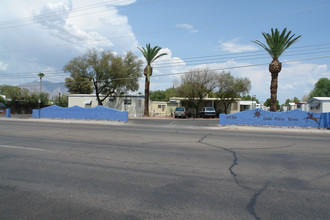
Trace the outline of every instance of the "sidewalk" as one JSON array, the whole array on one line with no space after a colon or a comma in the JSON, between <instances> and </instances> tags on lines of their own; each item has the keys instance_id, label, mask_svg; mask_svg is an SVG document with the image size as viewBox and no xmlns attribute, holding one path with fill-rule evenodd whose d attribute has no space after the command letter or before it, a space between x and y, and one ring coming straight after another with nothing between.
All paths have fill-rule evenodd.
<instances>
[{"instance_id":1,"label":"sidewalk","mask_svg":"<svg viewBox=\"0 0 330 220\"><path fill-rule=\"evenodd\" d=\"M259 126L237 125L226 125L224 126L219 124L215 127L207 127L208 129L221 130L231 130L250 131L267 133L272 132L277 132L300 133L305 133L326 134L330 134L330 129L326 129L322 128L321 129L315 128L290 127L265 126ZM86 124L109 125L133 125L128 122L131 120L138 119L159 120L163 120L160 118L133 118L126 122L115 121L99 120L74 119L40 118L34 118L24 115L18 115L8 118L4 117L0 117L0 121L2 120L11 121L15 121L38 122L58 123L73 124ZM199 119L202 120L208 120L206 119ZM144 126L142 124L138 126ZM198 127L199 129L202 127ZM180 120L182 119L175 119ZM171 119L175 120L172 118ZM211 119L214 120L216 119Z\"/></svg>"}]
</instances>

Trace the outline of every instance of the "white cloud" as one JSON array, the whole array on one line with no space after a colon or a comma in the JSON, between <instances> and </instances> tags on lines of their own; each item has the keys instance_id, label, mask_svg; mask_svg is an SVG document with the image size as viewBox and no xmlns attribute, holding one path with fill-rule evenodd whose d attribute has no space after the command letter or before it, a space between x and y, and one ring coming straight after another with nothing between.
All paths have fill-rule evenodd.
<instances>
[{"instance_id":1,"label":"white cloud","mask_svg":"<svg viewBox=\"0 0 330 220\"><path fill-rule=\"evenodd\" d=\"M199 31L192 26L193 25L187 24L177 24L176 26L180 28L182 28L189 31L190 32L195 33Z\"/></svg>"},{"instance_id":2,"label":"white cloud","mask_svg":"<svg viewBox=\"0 0 330 220\"><path fill-rule=\"evenodd\" d=\"M25 19L25 22L15 24L10 26L21 26L17 28L12 28L0 35L1 46L0 57L0 69L6 77L2 79L3 83L15 85L34 80L36 72L50 71L54 70L53 74L48 73L46 74L50 81L63 82L67 74L59 73L67 62L74 57L79 56L86 52L87 48L109 49L120 54L129 50L136 51L138 43L126 16L119 13L117 7L120 5L128 5L134 3L136 0L119 1L97 0L33 0L29 1L11 0L4 0L0 9L1 20L5 21L12 20ZM94 8L88 7L90 9L81 11L75 10L90 5L96 5L101 7ZM21 73L22 77L16 77L12 73ZM51 12L55 16L49 17ZM112 1L114 4L107 4ZM43 16L38 18L38 14ZM33 18L33 20L26 19Z\"/></svg>"},{"instance_id":3,"label":"white cloud","mask_svg":"<svg viewBox=\"0 0 330 220\"><path fill-rule=\"evenodd\" d=\"M186 66L185 62L181 59L177 57L172 57L172 52L171 50L167 48L162 48L159 53L167 53L167 55L163 56L158 59L152 64L153 70L153 74L151 78L150 89L151 90L164 90L171 87L173 85L173 81L179 77L178 73L182 73L186 71ZM145 79L144 77L138 82L140 83L140 87L139 91L144 94L144 87ZM143 56L141 59L144 60Z\"/></svg>"},{"instance_id":4,"label":"white cloud","mask_svg":"<svg viewBox=\"0 0 330 220\"><path fill-rule=\"evenodd\" d=\"M86 49L86 47L113 46L113 43L111 42L104 36L95 31L91 31L87 32L73 23L66 22L70 18L70 13L72 10L72 2L69 0L61 2L54 3L50 2L43 6L39 14L35 15L35 22L39 24L44 28L48 30L52 35L73 45L81 49ZM42 18L44 14L54 14L54 16Z\"/></svg>"},{"instance_id":5,"label":"white cloud","mask_svg":"<svg viewBox=\"0 0 330 220\"><path fill-rule=\"evenodd\" d=\"M0 70L4 71L7 70L8 64L6 64L0 61Z\"/></svg>"},{"instance_id":6,"label":"white cloud","mask_svg":"<svg viewBox=\"0 0 330 220\"><path fill-rule=\"evenodd\" d=\"M238 38L236 38L228 41L219 41L221 49L227 52L234 53L246 52L257 51L258 49L255 45L249 44L240 44L236 42L240 39Z\"/></svg>"}]
</instances>

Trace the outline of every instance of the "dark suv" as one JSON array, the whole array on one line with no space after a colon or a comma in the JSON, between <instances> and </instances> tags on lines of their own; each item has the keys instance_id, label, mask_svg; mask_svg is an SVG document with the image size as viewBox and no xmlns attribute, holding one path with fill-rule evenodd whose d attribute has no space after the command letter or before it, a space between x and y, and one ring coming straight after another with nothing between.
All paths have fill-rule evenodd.
<instances>
[{"instance_id":1,"label":"dark suv","mask_svg":"<svg viewBox=\"0 0 330 220\"><path fill-rule=\"evenodd\" d=\"M214 118L216 115L215 109L212 107L204 107L200 112L200 117L203 118L210 117Z\"/></svg>"}]
</instances>

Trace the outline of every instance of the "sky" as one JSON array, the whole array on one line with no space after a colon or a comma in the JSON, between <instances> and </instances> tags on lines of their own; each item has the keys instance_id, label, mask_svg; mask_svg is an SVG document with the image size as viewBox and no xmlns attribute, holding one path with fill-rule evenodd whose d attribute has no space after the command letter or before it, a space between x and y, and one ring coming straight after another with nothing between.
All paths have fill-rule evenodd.
<instances>
[{"instance_id":1,"label":"sky","mask_svg":"<svg viewBox=\"0 0 330 220\"><path fill-rule=\"evenodd\" d=\"M279 74L278 97L281 104L288 98L296 97L300 99L311 91L319 78L325 77L330 78L330 30L329 26L330 16L330 2L326 0L309 1L305 0L279 0L275 2L267 0L238 0L232 1L212 0L51 0L2 0L0 10L0 84L18 85L38 80L37 73L41 72L45 73L44 80L56 83L63 82L71 73L63 73L63 66L73 58L84 54L91 48L113 51L121 55L131 51L143 60L142 55L138 48L149 43L153 46L160 46L167 56L162 57L153 64L154 69L150 87L151 90L164 90L173 86L174 81L188 70L207 68L213 70L230 72L236 77L246 77L250 79L252 86L249 94L264 102L270 95L270 75L268 68L271 58L264 49L251 41L258 40L265 43L262 32L270 32L271 28L287 29L297 36L302 35L299 41L286 50L279 59L282 63L282 70ZM144 79L141 77L139 92L144 93Z\"/></svg>"}]
</instances>

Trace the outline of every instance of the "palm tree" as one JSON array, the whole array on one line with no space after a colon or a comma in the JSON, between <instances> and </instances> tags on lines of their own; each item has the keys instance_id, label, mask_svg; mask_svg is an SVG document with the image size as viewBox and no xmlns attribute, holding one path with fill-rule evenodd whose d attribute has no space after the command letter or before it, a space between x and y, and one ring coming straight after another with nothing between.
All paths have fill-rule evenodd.
<instances>
[{"instance_id":1,"label":"palm tree","mask_svg":"<svg viewBox=\"0 0 330 220\"><path fill-rule=\"evenodd\" d=\"M152 70L151 63L156 60L162 56L167 55L167 53L164 53L158 54L162 47L156 46L152 48L150 45L151 44L146 44L146 48L142 47L142 48L137 47L142 53L144 57L147 62L147 64L144 70L144 75L146 76L145 81L145 96L144 115L145 117L149 117L149 94L150 82L150 78L152 75Z\"/></svg>"},{"instance_id":2,"label":"palm tree","mask_svg":"<svg viewBox=\"0 0 330 220\"><path fill-rule=\"evenodd\" d=\"M273 27L271 30L271 34L263 32L263 35L266 41L266 45L258 40L252 42L256 43L265 49L270 55L273 59L269 66L269 70L271 74L271 83L270 87L271 99L270 111L276 112L277 110L276 104L277 100L278 75L282 68L282 63L278 59L283 52L294 43L301 37L301 35L294 38L295 34L291 35L291 31L287 32L286 28L280 33L276 27L274 32Z\"/></svg>"},{"instance_id":3,"label":"palm tree","mask_svg":"<svg viewBox=\"0 0 330 220\"><path fill-rule=\"evenodd\" d=\"M45 74L40 72L40 73L37 74L37 75L40 79L40 89L38 103L38 113L40 119L40 110L41 98L42 84L42 79L45 75Z\"/></svg>"}]
</instances>

